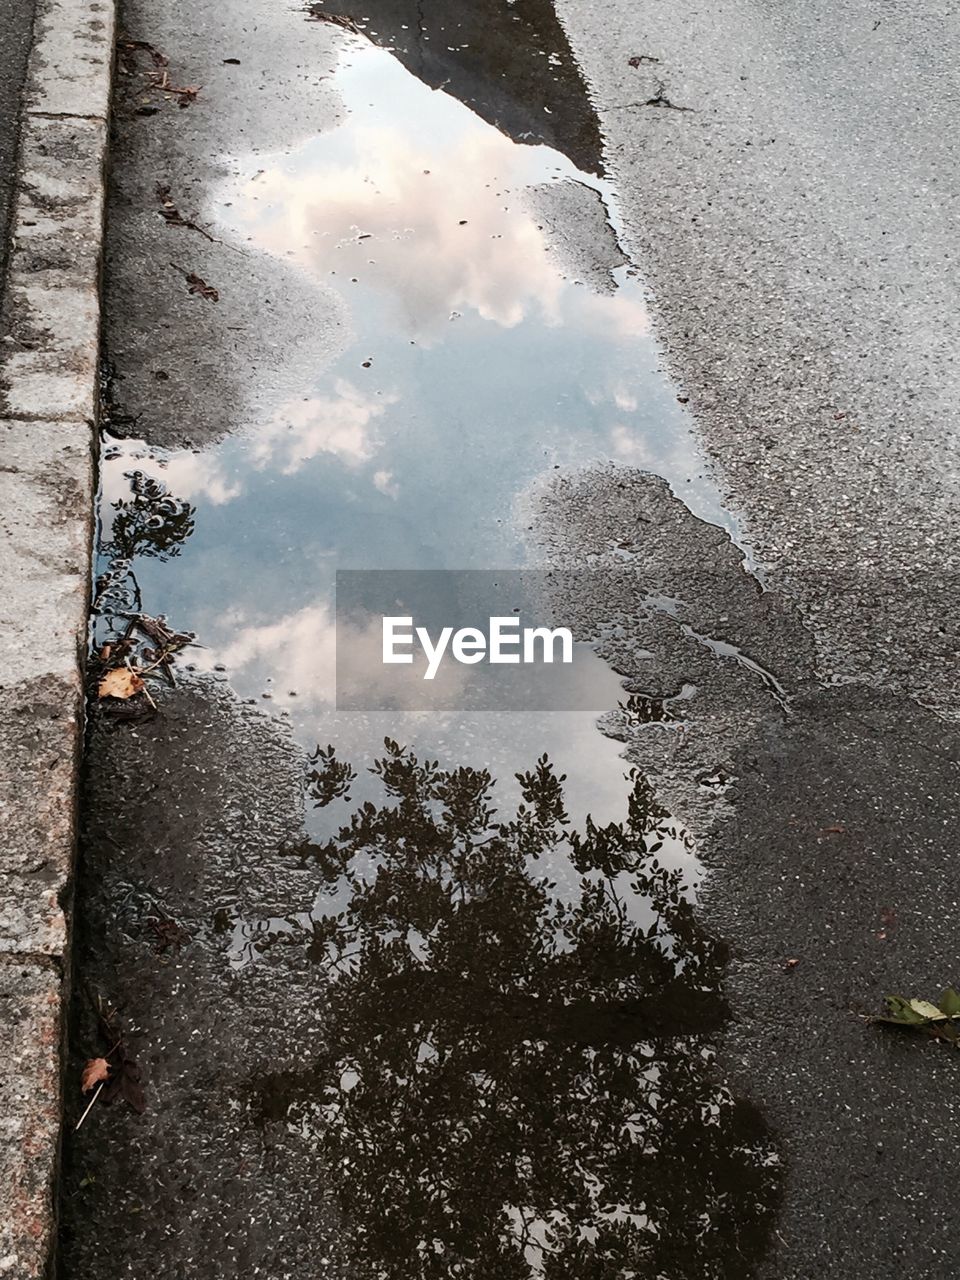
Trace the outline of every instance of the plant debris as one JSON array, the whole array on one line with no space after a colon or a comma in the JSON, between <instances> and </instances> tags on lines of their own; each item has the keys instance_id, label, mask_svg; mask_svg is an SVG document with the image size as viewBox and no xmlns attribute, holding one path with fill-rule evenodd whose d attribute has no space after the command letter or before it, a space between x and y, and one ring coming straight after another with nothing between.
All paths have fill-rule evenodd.
<instances>
[{"instance_id":1,"label":"plant debris","mask_svg":"<svg viewBox=\"0 0 960 1280\"><path fill-rule=\"evenodd\" d=\"M356 34L360 34L360 29L352 19L345 15L324 13L321 3L310 3L304 10L308 16L307 21L326 22Z\"/></svg>"},{"instance_id":2,"label":"plant debris","mask_svg":"<svg viewBox=\"0 0 960 1280\"><path fill-rule=\"evenodd\" d=\"M169 76L169 58L147 41L137 40L125 35L119 39L118 47L126 63L125 72L130 75L137 67L137 54L144 53L149 57L154 67L148 73L148 88L175 97L180 108L185 108L195 101L202 86L196 85L177 85L172 83ZM153 114L145 106L137 109L138 114Z\"/></svg>"},{"instance_id":3,"label":"plant debris","mask_svg":"<svg viewBox=\"0 0 960 1280\"><path fill-rule=\"evenodd\" d=\"M141 1072L138 1060L128 1051L123 1031L119 1024L115 1010L104 1010L98 1003L97 1016L99 1037L109 1047L104 1055L89 1059L82 1070L80 1085L84 1095L95 1089L93 1096L74 1128L79 1129L98 1099L106 1106L119 1099L126 1102L139 1115L146 1110L146 1100L141 1080Z\"/></svg>"},{"instance_id":4,"label":"plant debris","mask_svg":"<svg viewBox=\"0 0 960 1280\"><path fill-rule=\"evenodd\" d=\"M169 949L178 955L183 945L190 941L190 934L180 925L168 915L158 908L157 914L148 917L145 923L147 928L153 937L154 949L157 954L163 954Z\"/></svg>"},{"instance_id":5,"label":"plant debris","mask_svg":"<svg viewBox=\"0 0 960 1280\"><path fill-rule=\"evenodd\" d=\"M106 1058L100 1057L88 1060L83 1070L81 1078L81 1093L88 1094L96 1085L106 1081L109 1077L110 1071L110 1064Z\"/></svg>"},{"instance_id":6,"label":"plant debris","mask_svg":"<svg viewBox=\"0 0 960 1280\"><path fill-rule=\"evenodd\" d=\"M628 65L633 68L637 68L644 64L656 64L660 62L660 59L651 55L643 54L631 56L628 60Z\"/></svg>"},{"instance_id":7,"label":"plant debris","mask_svg":"<svg viewBox=\"0 0 960 1280\"><path fill-rule=\"evenodd\" d=\"M156 194L160 204L160 214L169 226L177 226L196 231L212 243L219 242L204 228L191 219L185 219L170 198L170 187L159 183L156 187Z\"/></svg>"},{"instance_id":8,"label":"plant debris","mask_svg":"<svg viewBox=\"0 0 960 1280\"><path fill-rule=\"evenodd\" d=\"M146 613L118 614L127 621L125 629L118 638L102 645L94 659L94 665L99 667L97 682L97 697L101 706L118 719L140 719L158 709L146 686L146 678L152 676L161 678L172 687L176 684L173 668L174 659L182 649L197 642L192 632L178 632L171 628L163 615L154 618Z\"/></svg>"},{"instance_id":9,"label":"plant debris","mask_svg":"<svg viewBox=\"0 0 960 1280\"><path fill-rule=\"evenodd\" d=\"M185 108L195 101L202 87L198 85L177 86L170 83L168 74L165 70L161 75L155 78L151 87L168 94L176 98L181 109Z\"/></svg>"},{"instance_id":10,"label":"plant debris","mask_svg":"<svg viewBox=\"0 0 960 1280\"><path fill-rule=\"evenodd\" d=\"M171 267L181 273L185 277L188 287L188 292L199 296L215 303L219 300L219 293L216 288L208 284L198 275L188 271L174 263L170 263Z\"/></svg>"},{"instance_id":11,"label":"plant debris","mask_svg":"<svg viewBox=\"0 0 960 1280\"><path fill-rule=\"evenodd\" d=\"M671 110L682 112L690 112L694 110L693 108L682 106L675 104L665 95L663 82L658 82L657 92L656 95L648 99L640 105Z\"/></svg>"},{"instance_id":12,"label":"plant debris","mask_svg":"<svg viewBox=\"0 0 960 1280\"><path fill-rule=\"evenodd\" d=\"M141 676L134 670L125 666L110 669L98 683L98 697L102 699L109 697L126 700L144 691L145 683Z\"/></svg>"},{"instance_id":13,"label":"plant debris","mask_svg":"<svg viewBox=\"0 0 960 1280\"><path fill-rule=\"evenodd\" d=\"M146 53L159 71L168 66L168 58L154 46L146 41L134 39L126 35L122 35L118 42L121 52L129 57L140 52Z\"/></svg>"},{"instance_id":14,"label":"plant debris","mask_svg":"<svg viewBox=\"0 0 960 1280\"><path fill-rule=\"evenodd\" d=\"M885 996L887 1014L868 1017L871 1022L919 1031L938 1039L944 1040L956 1047L960 1047L960 992L951 986L945 990L936 1004L927 1000L893 994Z\"/></svg>"}]
</instances>

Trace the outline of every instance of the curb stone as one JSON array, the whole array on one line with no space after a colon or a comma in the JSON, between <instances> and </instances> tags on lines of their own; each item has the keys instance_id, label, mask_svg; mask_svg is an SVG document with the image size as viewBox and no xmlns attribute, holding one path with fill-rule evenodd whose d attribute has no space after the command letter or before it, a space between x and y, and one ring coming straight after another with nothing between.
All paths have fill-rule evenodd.
<instances>
[{"instance_id":1,"label":"curb stone","mask_svg":"<svg viewBox=\"0 0 960 1280\"><path fill-rule=\"evenodd\" d=\"M0 1085L0 1272L4 1280L39 1280L53 1275L56 1243L56 1180L61 1130L66 1001L69 993L70 898L77 833L76 811L83 728L83 669L91 576L105 177L115 29L115 0L38 0L20 119L19 162L13 197L0 355L0 922L0 1047L8 1065Z\"/></svg>"}]
</instances>

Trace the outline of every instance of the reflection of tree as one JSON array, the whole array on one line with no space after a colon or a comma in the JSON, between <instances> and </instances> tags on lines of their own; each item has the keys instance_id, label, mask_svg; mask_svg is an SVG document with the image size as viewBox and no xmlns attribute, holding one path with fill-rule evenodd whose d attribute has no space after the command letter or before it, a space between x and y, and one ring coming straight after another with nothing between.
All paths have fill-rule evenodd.
<instances>
[{"instance_id":1,"label":"reflection of tree","mask_svg":"<svg viewBox=\"0 0 960 1280\"><path fill-rule=\"evenodd\" d=\"M185 501L172 497L163 482L138 470L127 474L130 484L131 498L117 500L112 505L114 513L110 541L103 546L103 553L111 558L119 557L130 560L138 556L147 555L166 560L179 555L183 544L194 530L195 508Z\"/></svg>"},{"instance_id":2,"label":"reflection of tree","mask_svg":"<svg viewBox=\"0 0 960 1280\"><path fill-rule=\"evenodd\" d=\"M186 501L171 496L163 482L138 470L125 474L130 483L130 497L112 502L113 515L110 536L100 544L100 555L108 566L98 580L97 608L103 613L116 609L139 609L141 605L138 586L132 566L136 557L149 556L165 561L179 555L183 545L193 532L196 509Z\"/></svg>"},{"instance_id":3,"label":"reflection of tree","mask_svg":"<svg viewBox=\"0 0 960 1280\"><path fill-rule=\"evenodd\" d=\"M724 1017L718 986L723 949L698 927L678 874L659 863L656 852L672 828L644 779L635 775L626 823L574 832L564 811L562 783L544 757L520 782L523 801L508 822L495 816L490 774L468 768L446 771L389 743L375 769L389 802L361 804L334 838L309 847L341 912L316 920L309 952L326 974L328 1045L312 1072L277 1075L263 1085L266 1114L293 1115L313 1129L327 1168L337 1172L339 1209L360 1274L407 1280L460 1276L573 1278L746 1276L764 1248L778 1194L770 1138L758 1113L717 1085L704 1035ZM343 769L330 752L318 754L314 795L330 794L323 769L336 766L333 791L342 794Z\"/></svg>"}]
</instances>

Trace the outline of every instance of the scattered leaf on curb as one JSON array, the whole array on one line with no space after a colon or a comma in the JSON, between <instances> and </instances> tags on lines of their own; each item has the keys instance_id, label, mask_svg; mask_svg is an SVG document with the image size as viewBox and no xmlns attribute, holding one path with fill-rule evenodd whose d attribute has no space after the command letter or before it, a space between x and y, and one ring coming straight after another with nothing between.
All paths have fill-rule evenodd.
<instances>
[{"instance_id":1,"label":"scattered leaf on curb","mask_svg":"<svg viewBox=\"0 0 960 1280\"><path fill-rule=\"evenodd\" d=\"M644 64L654 64L659 63L660 59L651 55L632 55L628 60L628 65L633 68L637 68Z\"/></svg>"},{"instance_id":2,"label":"scattered leaf on curb","mask_svg":"<svg viewBox=\"0 0 960 1280\"><path fill-rule=\"evenodd\" d=\"M85 1065L81 1077L81 1090L83 1094L89 1093L96 1085L108 1080L110 1073L110 1064L106 1058L99 1057L88 1060Z\"/></svg>"},{"instance_id":3,"label":"scattered leaf on curb","mask_svg":"<svg viewBox=\"0 0 960 1280\"><path fill-rule=\"evenodd\" d=\"M144 691L145 686L143 679L134 671L126 667L119 667L107 672L100 680L98 686L98 698L110 697L120 699L128 699Z\"/></svg>"}]
</instances>

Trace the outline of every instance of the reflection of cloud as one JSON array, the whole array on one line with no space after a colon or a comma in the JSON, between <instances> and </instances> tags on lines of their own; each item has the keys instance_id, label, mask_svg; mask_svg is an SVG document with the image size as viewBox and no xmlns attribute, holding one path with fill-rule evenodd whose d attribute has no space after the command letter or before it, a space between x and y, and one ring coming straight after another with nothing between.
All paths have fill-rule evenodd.
<instances>
[{"instance_id":1,"label":"reflection of cloud","mask_svg":"<svg viewBox=\"0 0 960 1280\"><path fill-rule=\"evenodd\" d=\"M202 497L214 505L222 505L239 496L243 487L235 481L226 477L217 458L209 455L183 452L170 456L157 474L163 479L172 495L184 499Z\"/></svg>"},{"instance_id":2,"label":"reflection of cloud","mask_svg":"<svg viewBox=\"0 0 960 1280\"><path fill-rule=\"evenodd\" d=\"M399 486L393 479L393 472L386 470L377 470L373 476L373 482L378 491L389 497L396 499L399 495Z\"/></svg>"},{"instance_id":3,"label":"reflection of cloud","mask_svg":"<svg viewBox=\"0 0 960 1280\"><path fill-rule=\"evenodd\" d=\"M318 601L272 622L248 624L235 620L237 632L221 646L214 644L199 651L194 663L203 670L211 670L221 664L226 667L233 683L245 692L271 681L279 695L294 691L299 698L314 706L333 707L339 695L354 705L420 710L428 708L433 701L448 705L456 700L469 669L449 660L442 663L434 680L429 684L422 679L427 659L415 648L415 662L409 666L383 665L382 621L379 615L366 615L358 625L342 620L338 629L333 608L325 601ZM338 638L341 646L339 666L337 660Z\"/></svg>"},{"instance_id":4,"label":"reflection of cloud","mask_svg":"<svg viewBox=\"0 0 960 1280\"><path fill-rule=\"evenodd\" d=\"M605 335L609 341L632 341L650 333L650 317L646 306L640 297L632 297L620 291L611 295L602 295L586 293L580 298L578 308L578 325L586 331Z\"/></svg>"},{"instance_id":5,"label":"reflection of cloud","mask_svg":"<svg viewBox=\"0 0 960 1280\"><path fill-rule=\"evenodd\" d=\"M651 462L650 452L643 438L622 424L618 424L612 428L610 438L612 451L617 460L636 466L645 467L649 466Z\"/></svg>"},{"instance_id":6,"label":"reflection of cloud","mask_svg":"<svg viewBox=\"0 0 960 1280\"><path fill-rule=\"evenodd\" d=\"M360 97L352 104L349 127L312 140L264 170L259 156L257 179L230 193L236 231L274 254L294 257L326 279L331 270L391 292L411 331L423 338L447 322L452 312L473 312L504 327L514 327L529 315L538 315L549 324L560 324L560 298L567 285L548 254L545 233L512 192L544 179L535 157L468 112L456 113L437 137L422 128L427 108L415 119L417 104L408 102L409 119L398 109L395 122L364 120L369 101Z\"/></svg>"},{"instance_id":7,"label":"reflection of cloud","mask_svg":"<svg viewBox=\"0 0 960 1280\"><path fill-rule=\"evenodd\" d=\"M213 454L185 450L163 454L148 451L141 443L121 442L110 448L104 459L103 473L103 496L106 503L130 497L129 473L139 471L162 482L173 498L186 501L202 498L214 505L222 505L238 497L242 491L241 483L227 474L220 459Z\"/></svg>"},{"instance_id":8,"label":"reflection of cloud","mask_svg":"<svg viewBox=\"0 0 960 1280\"><path fill-rule=\"evenodd\" d=\"M266 425L258 432L252 453L256 463L261 466L280 456L283 474L292 474L306 461L320 454L333 454L349 466L357 466L371 459L379 445L374 432L374 424L399 397L393 393L369 397L342 377L334 382L334 396L318 396L288 401L278 407Z\"/></svg>"},{"instance_id":9,"label":"reflection of cloud","mask_svg":"<svg viewBox=\"0 0 960 1280\"><path fill-rule=\"evenodd\" d=\"M317 603L269 623L241 626L233 638L221 648L205 650L197 664L211 669L216 664L224 664L230 672L262 681L268 676L272 677L279 690L305 694L318 703L334 703L336 636L333 614L325 603Z\"/></svg>"}]
</instances>

